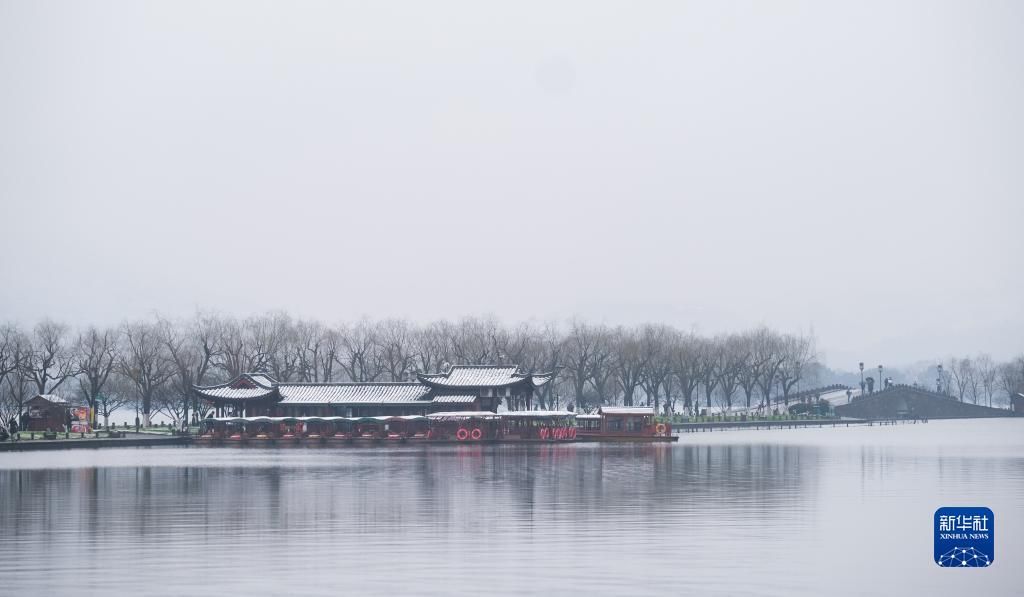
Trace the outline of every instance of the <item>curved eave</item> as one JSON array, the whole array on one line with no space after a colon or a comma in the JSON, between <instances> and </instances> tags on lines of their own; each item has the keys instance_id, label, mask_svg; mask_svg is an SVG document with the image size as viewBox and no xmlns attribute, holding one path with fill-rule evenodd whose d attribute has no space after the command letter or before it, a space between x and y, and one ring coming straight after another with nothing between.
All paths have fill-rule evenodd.
<instances>
[{"instance_id":1,"label":"curved eave","mask_svg":"<svg viewBox=\"0 0 1024 597\"><path fill-rule=\"evenodd\" d=\"M418 376L420 382L432 388L455 391L466 391L484 388L498 388L511 387L530 383L530 377L527 376L502 383L494 384L473 385L453 384L445 383L441 380L432 379L428 377Z\"/></svg>"},{"instance_id":2,"label":"curved eave","mask_svg":"<svg viewBox=\"0 0 1024 597\"><path fill-rule=\"evenodd\" d=\"M204 399L212 401L229 401L233 402L254 401L261 401L278 398L278 391L275 389L258 389L261 391L254 391L254 389L233 389L225 386L217 387L199 387L193 386L193 392Z\"/></svg>"}]
</instances>

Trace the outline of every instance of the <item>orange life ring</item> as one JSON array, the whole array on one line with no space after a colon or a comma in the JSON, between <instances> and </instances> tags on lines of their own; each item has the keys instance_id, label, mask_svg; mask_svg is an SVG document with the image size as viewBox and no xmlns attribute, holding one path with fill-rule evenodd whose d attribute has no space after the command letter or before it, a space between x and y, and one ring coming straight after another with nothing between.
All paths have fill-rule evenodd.
<instances>
[{"instance_id":1,"label":"orange life ring","mask_svg":"<svg viewBox=\"0 0 1024 597\"><path fill-rule=\"evenodd\" d=\"M479 428L474 428L471 432L471 438L474 440L480 440L482 437L482 430Z\"/></svg>"},{"instance_id":2,"label":"orange life ring","mask_svg":"<svg viewBox=\"0 0 1024 597\"><path fill-rule=\"evenodd\" d=\"M666 425L663 423L658 423L655 428L655 432L660 435L664 435L666 433L667 429Z\"/></svg>"},{"instance_id":3,"label":"orange life ring","mask_svg":"<svg viewBox=\"0 0 1024 597\"><path fill-rule=\"evenodd\" d=\"M456 433L456 438L461 441L466 440L470 435L469 431L465 428L460 427Z\"/></svg>"}]
</instances>

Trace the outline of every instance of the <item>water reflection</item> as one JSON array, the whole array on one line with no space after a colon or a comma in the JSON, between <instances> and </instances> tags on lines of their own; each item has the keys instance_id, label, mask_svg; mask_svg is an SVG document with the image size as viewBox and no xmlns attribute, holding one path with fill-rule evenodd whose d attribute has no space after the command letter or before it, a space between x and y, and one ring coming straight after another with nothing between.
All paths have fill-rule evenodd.
<instances>
[{"instance_id":1,"label":"water reflection","mask_svg":"<svg viewBox=\"0 0 1024 597\"><path fill-rule=\"evenodd\" d=\"M761 436L738 434L733 439L668 445L597 445L412 447L372 450L293 450L185 449L97 451L91 461L102 466L56 461L50 465L73 468L10 468L0 471L0 576L7 586L31 587L33 592L100 594L112 583L146 585L147 593L172 595L211 590L271 594L289 592L297 581L307 594L367 593L476 594L549 592L550 587L585 586L590 594L653 594L689 590L702 593L817 594L813 583L850 576L847 593L861 593L850 569L860 561L858 542L872 541L857 518L886 522L892 542L918 546L931 540L911 520L929 515L942 499L968 499L981 483L1002 524L1019 530L1022 524L1006 511L1024 505L1024 460L1011 448L994 458L895 448L862 441L844 445L762 441ZM929 586L940 594L954 585L929 581L930 568L916 568L920 554L907 552L908 565L878 570L889 586ZM987 578L1000 585L997 571Z\"/></svg>"}]
</instances>

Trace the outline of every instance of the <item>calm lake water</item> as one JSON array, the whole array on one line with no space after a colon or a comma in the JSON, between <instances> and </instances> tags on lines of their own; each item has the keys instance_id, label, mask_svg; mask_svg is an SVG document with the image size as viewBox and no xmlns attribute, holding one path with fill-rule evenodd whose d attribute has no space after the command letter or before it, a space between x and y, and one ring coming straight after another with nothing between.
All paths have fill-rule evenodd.
<instances>
[{"instance_id":1,"label":"calm lake water","mask_svg":"<svg viewBox=\"0 0 1024 597\"><path fill-rule=\"evenodd\" d=\"M684 435L677 445L458 446L324 449L138 448L0 454L0 593L97 595L124 592L135 585L146 595L408 594L413 595L574 594L613 595L682 594L728 595L913 594L952 595L1021 594L1024 568L1024 419L937 422L891 427L720 432ZM995 511L996 562L988 569L941 569L932 562L932 515L944 505L983 505Z\"/></svg>"}]
</instances>

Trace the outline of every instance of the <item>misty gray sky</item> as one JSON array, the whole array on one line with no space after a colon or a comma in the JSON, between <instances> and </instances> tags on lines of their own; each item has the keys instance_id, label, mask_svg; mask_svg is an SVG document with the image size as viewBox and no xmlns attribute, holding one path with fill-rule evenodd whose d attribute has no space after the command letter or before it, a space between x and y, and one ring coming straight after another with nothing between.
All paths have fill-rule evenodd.
<instances>
[{"instance_id":1,"label":"misty gray sky","mask_svg":"<svg viewBox=\"0 0 1024 597\"><path fill-rule=\"evenodd\" d=\"M894 364L984 350L1001 359L1024 349L1024 35L1024 4L1016 2L683 3L515 2L0 2L0 319L31 321L46 315L76 323L109 323L150 314L188 315L198 307L243 315L274 308L329 321L401 315L417 320L491 313L506 321L582 317L611 324L661 321L710 333L765 323L792 332L813 330L828 365L850 369L860 359Z\"/></svg>"}]
</instances>

